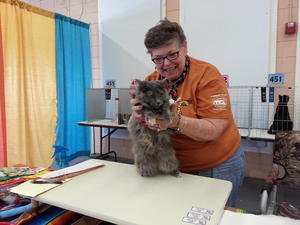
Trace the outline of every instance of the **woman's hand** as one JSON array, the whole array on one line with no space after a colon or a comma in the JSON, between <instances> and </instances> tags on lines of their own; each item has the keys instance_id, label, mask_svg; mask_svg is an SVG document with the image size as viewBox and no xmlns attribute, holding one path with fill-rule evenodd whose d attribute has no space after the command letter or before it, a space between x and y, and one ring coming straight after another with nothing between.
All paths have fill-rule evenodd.
<instances>
[{"instance_id":1,"label":"woman's hand","mask_svg":"<svg viewBox=\"0 0 300 225\"><path fill-rule=\"evenodd\" d=\"M139 100L135 98L136 96L135 92L129 92L129 96L130 94L132 98L130 101L130 103L132 107L131 106L132 110L132 116L136 118L140 118L143 116L138 112L142 109L142 105L141 105Z\"/></svg>"},{"instance_id":2,"label":"woman's hand","mask_svg":"<svg viewBox=\"0 0 300 225\"><path fill-rule=\"evenodd\" d=\"M170 123L166 123L161 116L157 116L154 123L150 123L146 121L148 128L153 130L160 131L166 130L169 128L173 128L177 127L179 122L179 118L177 114L178 101L177 101L173 103L171 107L171 121Z\"/></svg>"}]
</instances>

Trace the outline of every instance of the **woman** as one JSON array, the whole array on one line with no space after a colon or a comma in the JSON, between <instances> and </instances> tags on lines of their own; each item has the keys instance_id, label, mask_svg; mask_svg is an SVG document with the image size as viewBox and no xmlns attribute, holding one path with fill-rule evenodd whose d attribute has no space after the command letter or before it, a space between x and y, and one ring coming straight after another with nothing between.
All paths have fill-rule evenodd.
<instances>
[{"instance_id":1,"label":"woman","mask_svg":"<svg viewBox=\"0 0 300 225\"><path fill-rule=\"evenodd\" d=\"M173 118L171 123L167 124L158 119L155 125L148 124L149 128L158 130L172 129L178 131L172 137L172 142L173 146L176 151L176 156L180 164L180 171L204 176L227 180L233 183L233 189L226 206L234 207L240 187L244 177L245 164L244 153L239 149L241 137L234 122L230 106L230 101L227 89L224 81L218 70L212 65L206 62L188 56L186 37L181 27L176 23L166 20L162 20L148 31L145 37L144 43L152 60L155 65L156 71L145 78L149 81L163 79L167 79L169 83L169 91L170 95L176 102L177 107L173 107ZM131 102L134 117L140 117L138 112L141 108L137 99L132 98Z\"/></svg>"}]
</instances>

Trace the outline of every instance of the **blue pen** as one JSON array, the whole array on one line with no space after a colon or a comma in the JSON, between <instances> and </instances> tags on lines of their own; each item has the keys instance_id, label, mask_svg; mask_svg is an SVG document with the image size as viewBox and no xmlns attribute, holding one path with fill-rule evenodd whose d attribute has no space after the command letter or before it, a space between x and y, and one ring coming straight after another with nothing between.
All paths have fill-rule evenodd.
<instances>
[{"instance_id":1,"label":"blue pen","mask_svg":"<svg viewBox=\"0 0 300 225\"><path fill-rule=\"evenodd\" d=\"M63 184L63 182L58 180L49 181L51 180L47 181L48 180L32 180L31 183L36 184Z\"/></svg>"}]
</instances>

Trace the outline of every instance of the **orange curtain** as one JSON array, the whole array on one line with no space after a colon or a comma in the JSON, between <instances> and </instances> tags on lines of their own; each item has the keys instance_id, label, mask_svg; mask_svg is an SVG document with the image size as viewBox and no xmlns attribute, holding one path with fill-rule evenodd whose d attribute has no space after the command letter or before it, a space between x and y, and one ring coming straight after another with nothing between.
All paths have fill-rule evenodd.
<instances>
[{"instance_id":1,"label":"orange curtain","mask_svg":"<svg viewBox=\"0 0 300 225\"><path fill-rule=\"evenodd\" d=\"M18 0L0 0L0 17L2 29L2 33L4 64L5 103L6 131L7 165L24 164L34 166L49 167L52 162L53 146L55 139L55 129L57 117L56 106L57 101L56 90L55 35L55 25L54 14L37 8Z\"/></svg>"},{"instance_id":2,"label":"orange curtain","mask_svg":"<svg viewBox=\"0 0 300 225\"><path fill-rule=\"evenodd\" d=\"M4 88L4 69L3 56L2 39L1 24L1 20L0 22L0 166L3 167L3 166L7 166L7 162L6 145L6 134L5 115L5 107Z\"/></svg>"}]
</instances>

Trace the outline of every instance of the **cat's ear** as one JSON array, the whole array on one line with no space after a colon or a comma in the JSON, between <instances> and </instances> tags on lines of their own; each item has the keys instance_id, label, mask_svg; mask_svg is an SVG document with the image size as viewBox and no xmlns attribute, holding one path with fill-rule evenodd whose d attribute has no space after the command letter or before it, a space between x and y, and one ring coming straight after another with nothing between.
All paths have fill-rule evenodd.
<instances>
[{"instance_id":1,"label":"cat's ear","mask_svg":"<svg viewBox=\"0 0 300 225\"><path fill-rule=\"evenodd\" d=\"M140 79L136 79L135 81L138 86L142 81Z\"/></svg>"},{"instance_id":2,"label":"cat's ear","mask_svg":"<svg viewBox=\"0 0 300 225\"><path fill-rule=\"evenodd\" d=\"M142 92L144 92L148 90L148 85L149 81L141 80L139 80L139 82L137 84L138 89Z\"/></svg>"},{"instance_id":3,"label":"cat's ear","mask_svg":"<svg viewBox=\"0 0 300 225\"><path fill-rule=\"evenodd\" d=\"M136 86L137 88L141 87L142 81L140 79L136 79Z\"/></svg>"}]
</instances>

